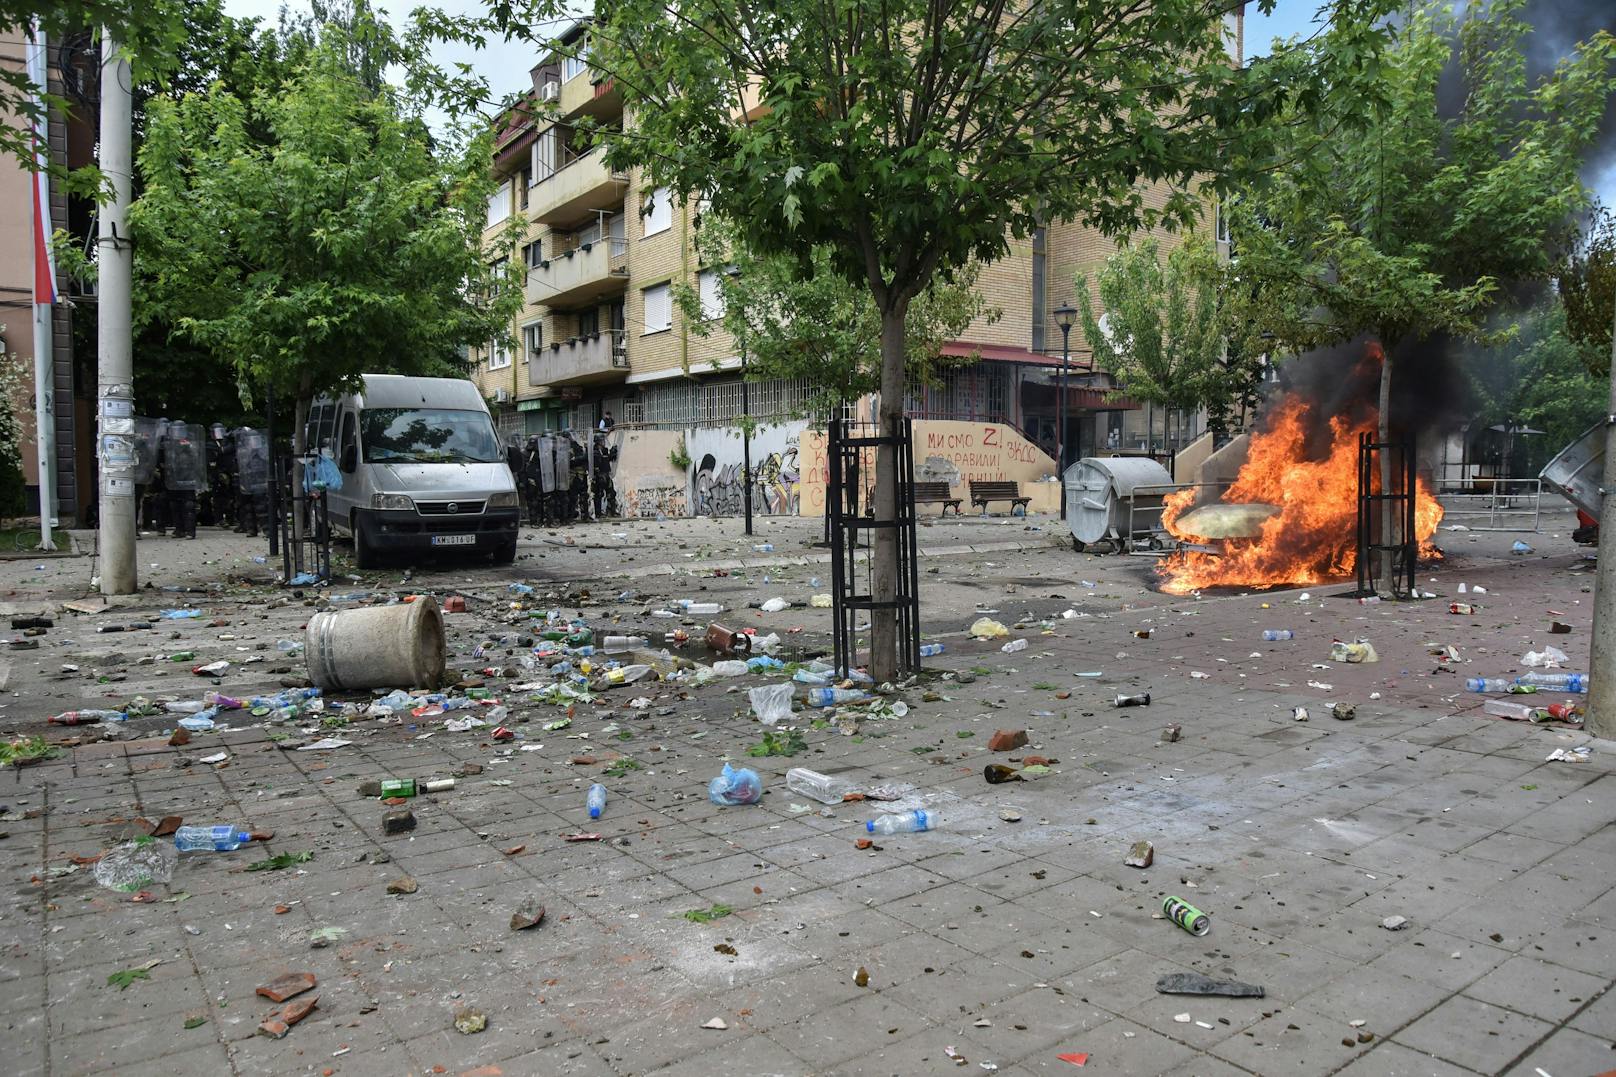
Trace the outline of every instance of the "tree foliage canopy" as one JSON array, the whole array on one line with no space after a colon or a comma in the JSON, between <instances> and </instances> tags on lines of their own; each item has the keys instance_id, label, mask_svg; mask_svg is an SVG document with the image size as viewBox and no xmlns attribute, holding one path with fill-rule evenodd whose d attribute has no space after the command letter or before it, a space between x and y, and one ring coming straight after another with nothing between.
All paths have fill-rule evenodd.
<instances>
[{"instance_id":1,"label":"tree foliage canopy","mask_svg":"<svg viewBox=\"0 0 1616 1077\"><path fill-rule=\"evenodd\" d=\"M492 190L486 137L449 156L435 149L419 113L404 106L391 89L357 77L351 61L354 42L343 30L330 26L281 86L258 86L243 97L221 86L152 101L138 163L145 189L129 213L136 244L136 328L156 323L233 367L244 393L267 384L286 399L351 386L364 371L443 372L463 370L462 350L506 334L521 293L512 269L495 272L480 249L486 200Z\"/></svg>"},{"instance_id":2,"label":"tree foliage canopy","mask_svg":"<svg viewBox=\"0 0 1616 1077\"><path fill-rule=\"evenodd\" d=\"M1407 20L1382 65L1385 102L1367 110L1350 98L1333 99L1308 121L1284 125L1288 164L1232 207L1238 278L1246 285L1230 294L1246 304L1248 321L1297 352L1371 333L1388 344L1441 332L1470 337L1487 336L1488 315L1509 289L1546 283L1589 198L1580 178L1583 160L1616 84L1616 39L1603 32L1584 42L1551 72L1534 80L1524 59L1531 26L1520 16L1524 0L1495 0L1454 13L1447 3L1425 3Z\"/></svg>"},{"instance_id":3,"label":"tree foliage canopy","mask_svg":"<svg viewBox=\"0 0 1616 1077\"><path fill-rule=\"evenodd\" d=\"M1218 297L1219 269L1215 248L1203 235L1194 235L1162 257L1155 238L1119 250L1095 276L1102 310L1096 315L1086 274L1076 278L1081 324L1097 366L1113 374L1130 396L1165 408L1194 409L1210 405L1227 391L1222 364L1224 345Z\"/></svg>"},{"instance_id":4,"label":"tree foliage canopy","mask_svg":"<svg viewBox=\"0 0 1616 1077\"><path fill-rule=\"evenodd\" d=\"M1591 372L1602 375L1610 370L1613 330L1616 326L1616 214L1603 208L1594 214L1581 240L1559 268L1556 280L1564 306L1567 335L1579 345L1585 362Z\"/></svg>"}]
</instances>

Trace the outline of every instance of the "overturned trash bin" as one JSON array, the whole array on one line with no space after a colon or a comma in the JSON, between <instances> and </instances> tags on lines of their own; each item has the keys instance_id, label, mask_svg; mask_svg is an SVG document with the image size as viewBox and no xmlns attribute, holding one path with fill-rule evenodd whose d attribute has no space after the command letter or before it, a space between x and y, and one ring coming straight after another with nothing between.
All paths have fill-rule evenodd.
<instances>
[{"instance_id":1,"label":"overturned trash bin","mask_svg":"<svg viewBox=\"0 0 1616 1077\"><path fill-rule=\"evenodd\" d=\"M340 690L385 687L437 688L445 669L445 635L441 611L433 598L423 598L411 603L316 613L310 620L306 631L305 652L309 677L319 688Z\"/></svg>"}]
</instances>

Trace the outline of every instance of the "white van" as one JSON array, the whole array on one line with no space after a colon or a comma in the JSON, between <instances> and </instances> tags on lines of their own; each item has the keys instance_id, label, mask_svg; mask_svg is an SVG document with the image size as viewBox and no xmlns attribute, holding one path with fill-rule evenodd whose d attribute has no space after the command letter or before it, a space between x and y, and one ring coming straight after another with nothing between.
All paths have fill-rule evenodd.
<instances>
[{"instance_id":1,"label":"white van","mask_svg":"<svg viewBox=\"0 0 1616 1077\"><path fill-rule=\"evenodd\" d=\"M327 493L332 529L352 537L356 566L372 568L380 554L466 551L492 556L498 565L514 560L519 518L518 491L486 405L476 386L470 380L365 374L362 393L315 400L308 417L307 445L335 462L343 484Z\"/></svg>"}]
</instances>

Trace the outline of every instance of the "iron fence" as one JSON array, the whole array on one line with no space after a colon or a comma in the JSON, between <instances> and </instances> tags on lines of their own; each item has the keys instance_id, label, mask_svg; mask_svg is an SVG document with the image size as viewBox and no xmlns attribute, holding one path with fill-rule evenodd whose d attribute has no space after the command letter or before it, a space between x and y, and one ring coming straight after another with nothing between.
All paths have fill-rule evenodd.
<instances>
[{"instance_id":1,"label":"iron fence","mask_svg":"<svg viewBox=\"0 0 1616 1077\"><path fill-rule=\"evenodd\" d=\"M1474 480L1472 490L1444 492L1437 497L1444 510L1443 523L1448 524L1461 524L1474 531L1526 531L1537 532L1540 528L1542 481L1538 478L1491 478Z\"/></svg>"}]
</instances>

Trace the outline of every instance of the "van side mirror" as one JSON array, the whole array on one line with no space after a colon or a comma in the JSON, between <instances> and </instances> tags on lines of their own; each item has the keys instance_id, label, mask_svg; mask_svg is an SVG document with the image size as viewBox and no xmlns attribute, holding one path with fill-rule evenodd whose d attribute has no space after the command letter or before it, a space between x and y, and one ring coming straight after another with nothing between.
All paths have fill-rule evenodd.
<instances>
[{"instance_id":1,"label":"van side mirror","mask_svg":"<svg viewBox=\"0 0 1616 1077\"><path fill-rule=\"evenodd\" d=\"M358 458L357 445L350 442L342 451L339 466L340 470L346 473L352 473L356 470Z\"/></svg>"}]
</instances>

